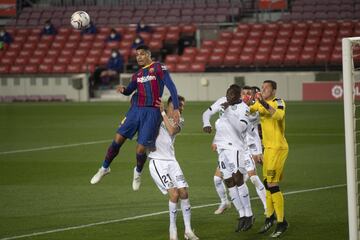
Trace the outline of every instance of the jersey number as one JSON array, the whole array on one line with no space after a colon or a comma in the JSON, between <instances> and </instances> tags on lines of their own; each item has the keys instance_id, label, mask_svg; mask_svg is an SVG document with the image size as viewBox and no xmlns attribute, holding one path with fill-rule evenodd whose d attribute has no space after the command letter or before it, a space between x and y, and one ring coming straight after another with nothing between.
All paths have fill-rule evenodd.
<instances>
[{"instance_id":1,"label":"jersey number","mask_svg":"<svg viewBox=\"0 0 360 240\"><path fill-rule=\"evenodd\" d=\"M221 167L222 169L226 169L225 163L224 162L220 162Z\"/></svg>"},{"instance_id":2,"label":"jersey number","mask_svg":"<svg viewBox=\"0 0 360 240\"><path fill-rule=\"evenodd\" d=\"M164 183L167 184L170 180L171 182L171 179L169 175L170 174L165 174L167 175L162 175L161 177Z\"/></svg>"}]
</instances>

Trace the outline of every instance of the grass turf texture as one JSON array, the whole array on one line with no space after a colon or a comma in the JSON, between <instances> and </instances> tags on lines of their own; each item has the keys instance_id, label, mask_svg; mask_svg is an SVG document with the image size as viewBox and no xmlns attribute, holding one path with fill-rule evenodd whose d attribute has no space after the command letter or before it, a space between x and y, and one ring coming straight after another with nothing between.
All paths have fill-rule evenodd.
<instances>
[{"instance_id":1,"label":"grass turf texture","mask_svg":"<svg viewBox=\"0 0 360 240\"><path fill-rule=\"evenodd\" d=\"M142 239L153 240L168 239L168 213L131 220L121 220L126 218L168 210L168 198L162 195L153 182L146 166L144 172L140 191L134 193L131 188L132 174L135 163L135 141L127 141L112 165L112 173L105 177L98 185L90 185L89 181L101 164L107 148L113 137L118 124L128 109L128 103L61 103L47 104L0 104L0 239L16 236L113 220L120 220L110 223L73 229L24 238L22 239L120 239L124 240ZM290 149L281 186L283 192L312 189L346 183L345 169L343 121L343 107L341 103L309 103L287 102L286 131ZM202 134L201 114L211 103L189 103L184 107L185 127L182 133L176 140L176 155L190 186L190 198L192 206L192 224L197 235L202 239L226 240L237 239L268 239L269 234L261 235L256 233L263 223L263 210L259 199L253 200L252 205L257 220L249 232L234 233L237 216L234 207L220 216L212 214L217 205L200 208L195 206L218 203L218 199L213 184L213 175L216 165L216 154L210 151L210 145L213 135ZM290 226L285 239L348 239L346 192L346 186L334 188L294 194L285 196L285 213ZM71 146L54 149L12 153L3 153L19 150L97 141L105 141L86 145ZM183 226L181 211L178 211L178 237L182 240ZM249 181L248 185L252 198L257 196L252 185ZM261 174L260 166L257 173Z\"/></svg>"}]
</instances>

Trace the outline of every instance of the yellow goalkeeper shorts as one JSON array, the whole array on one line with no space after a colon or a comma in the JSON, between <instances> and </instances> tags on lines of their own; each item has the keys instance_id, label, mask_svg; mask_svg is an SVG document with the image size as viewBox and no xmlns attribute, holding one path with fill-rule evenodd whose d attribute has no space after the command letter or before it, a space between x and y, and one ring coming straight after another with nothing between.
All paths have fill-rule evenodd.
<instances>
[{"instance_id":1,"label":"yellow goalkeeper shorts","mask_svg":"<svg viewBox=\"0 0 360 240\"><path fill-rule=\"evenodd\" d=\"M288 155L288 149L277 149L265 148L264 150L263 163L263 175L264 179L266 179L268 183L271 183L280 182L282 179L284 165Z\"/></svg>"}]
</instances>

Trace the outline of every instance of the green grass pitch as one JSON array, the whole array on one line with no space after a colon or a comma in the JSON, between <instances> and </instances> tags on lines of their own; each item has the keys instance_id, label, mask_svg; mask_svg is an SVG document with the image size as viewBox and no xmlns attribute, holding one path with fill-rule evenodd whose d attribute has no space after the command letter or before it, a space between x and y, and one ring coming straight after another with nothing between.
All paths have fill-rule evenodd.
<instances>
[{"instance_id":1,"label":"green grass pitch","mask_svg":"<svg viewBox=\"0 0 360 240\"><path fill-rule=\"evenodd\" d=\"M140 191L134 193L131 188L132 173L135 162L135 141L127 141L112 165L112 173L105 177L98 185L90 185L89 180L101 165L105 152L113 137L119 123L128 109L128 103L39 103L35 104L0 104L0 239L52 239L65 240L82 239L161 240L168 239L168 214L163 212L168 210L168 198L162 195L153 182L146 165ZM343 119L343 103L287 102L286 133L290 148L284 174L284 180L281 186L282 191L289 194L285 196L285 213L290 227L284 239L322 239L343 240L348 238L347 209ZM176 154L190 187L190 200L193 207L192 214L192 225L200 239L212 240L253 239L269 239L268 235L258 235L257 231L263 223L263 211L259 199L251 200L256 221L252 229L247 232L235 233L234 229L237 221L237 214L233 208L218 217L213 214L218 200L213 184L213 175L216 165L216 154L210 151L210 145L213 135L202 134L201 114L211 103L201 103L189 102L184 109L185 127L182 134L176 138ZM183 226L181 212L178 213L178 235L182 240ZM254 187L248 182L252 197L256 197ZM260 166L257 173L261 173Z\"/></svg>"}]
</instances>

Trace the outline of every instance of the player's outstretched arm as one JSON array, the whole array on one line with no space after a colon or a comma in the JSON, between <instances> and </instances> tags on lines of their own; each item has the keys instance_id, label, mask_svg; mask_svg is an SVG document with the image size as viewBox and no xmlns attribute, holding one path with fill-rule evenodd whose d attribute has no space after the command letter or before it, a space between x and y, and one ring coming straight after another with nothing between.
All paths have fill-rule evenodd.
<instances>
[{"instance_id":1,"label":"player's outstretched arm","mask_svg":"<svg viewBox=\"0 0 360 240\"><path fill-rule=\"evenodd\" d=\"M163 116L163 121L167 130L169 133L169 134L173 136L174 135L180 132L181 128L180 127L177 123L171 123L165 111L164 112L164 107L163 103L161 103L160 107L162 118Z\"/></svg>"},{"instance_id":2,"label":"player's outstretched arm","mask_svg":"<svg viewBox=\"0 0 360 240\"><path fill-rule=\"evenodd\" d=\"M121 86L117 86L117 92L121 93L127 96L128 96L133 93L136 89L137 88L137 84L136 80L132 80L126 88L125 87L120 85Z\"/></svg>"}]
</instances>

